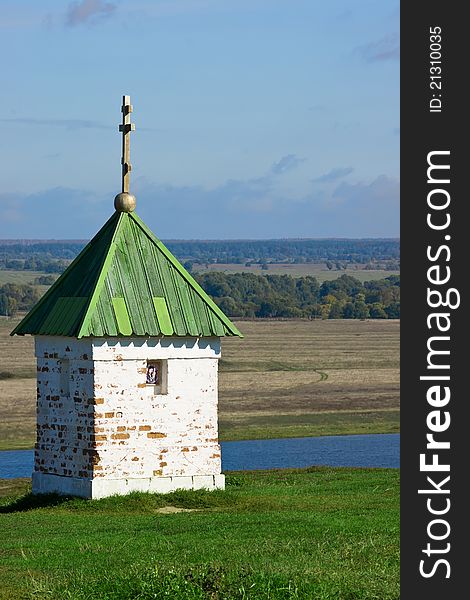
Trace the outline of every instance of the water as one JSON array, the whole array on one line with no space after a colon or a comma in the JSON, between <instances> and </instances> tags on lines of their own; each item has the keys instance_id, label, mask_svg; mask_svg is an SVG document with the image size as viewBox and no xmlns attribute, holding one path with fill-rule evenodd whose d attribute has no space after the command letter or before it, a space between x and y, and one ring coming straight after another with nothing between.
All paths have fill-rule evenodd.
<instances>
[{"instance_id":1,"label":"water","mask_svg":"<svg viewBox=\"0 0 470 600\"><path fill-rule=\"evenodd\" d=\"M290 438L222 443L222 458L223 470L246 470L297 467L302 467L318 465L354 467L382 467L399 468L399 456L400 434L369 434L366 435L332 436L318 437Z\"/></svg>"},{"instance_id":2,"label":"water","mask_svg":"<svg viewBox=\"0 0 470 600\"><path fill-rule=\"evenodd\" d=\"M222 471L237 470L249 470L279 468L294 468L318 465L356 467L380 467L399 468L399 456L400 434L369 434L364 435L334 436L256 440L222 443ZM33 450L28 450L0 451L0 478L30 477L33 466Z\"/></svg>"}]
</instances>

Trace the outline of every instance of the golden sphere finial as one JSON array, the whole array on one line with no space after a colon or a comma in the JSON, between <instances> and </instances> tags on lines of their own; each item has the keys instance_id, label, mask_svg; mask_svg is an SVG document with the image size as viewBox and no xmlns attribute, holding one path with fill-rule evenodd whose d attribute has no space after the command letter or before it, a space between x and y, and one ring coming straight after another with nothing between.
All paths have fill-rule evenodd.
<instances>
[{"instance_id":1,"label":"golden sphere finial","mask_svg":"<svg viewBox=\"0 0 470 600\"><path fill-rule=\"evenodd\" d=\"M117 194L114 200L114 206L117 212L125 212L129 213L134 211L136 206L136 199L134 195L127 192L122 192Z\"/></svg>"}]
</instances>

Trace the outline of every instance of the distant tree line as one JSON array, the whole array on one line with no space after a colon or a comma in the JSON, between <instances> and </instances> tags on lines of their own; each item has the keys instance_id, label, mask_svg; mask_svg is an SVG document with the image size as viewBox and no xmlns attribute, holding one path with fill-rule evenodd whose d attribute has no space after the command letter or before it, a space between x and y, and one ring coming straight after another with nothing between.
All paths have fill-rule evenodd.
<instances>
[{"instance_id":1,"label":"distant tree line","mask_svg":"<svg viewBox=\"0 0 470 600\"><path fill-rule=\"evenodd\" d=\"M326 281L320 285L316 278L311 276L296 278L289 275L258 275L249 273L225 274L218 271L195 275L202 287L211 295L222 310L230 317L269 318L295 318L352 319L379 318L383 319L400 317L400 277L395 275L379 280L370 281L363 283L347 274L331 281ZM19 311L29 311L41 296L36 286L22 285L8 283L0 287L0 315L13 316ZM42 283L52 281L47 278L40 278Z\"/></svg>"},{"instance_id":2,"label":"distant tree line","mask_svg":"<svg viewBox=\"0 0 470 600\"><path fill-rule=\"evenodd\" d=\"M9 283L0 286L0 315L7 316L15 316L18 311L28 311L37 302L40 297L40 293L36 287L29 285L21 285Z\"/></svg>"},{"instance_id":3,"label":"distant tree line","mask_svg":"<svg viewBox=\"0 0 470 600\"><path fill-rule=\"evenodd\" d=\"M187 260L196 264L213 263L253 264L329 262L328 268L345 268L345 264L355 263L365 265L372 262L393 263L390 268L399 269L400 247L399 240L393 239L353 240L342 240L330 239L326 240L252 240L192 241L166 241L167 246L178 258Z\"/></svg>"},{"instance_id":4,"label":"distant tree line","mask_svg":"<svg viewBox=\"0 0 470 600\"><path fill-rule=\"evenodd\" d=\"M400 245L398 239L367 239L357 240L337 239L315 240L311 239L295 240L227 240L215 241L171 240L164 242L178 259L195 265L216 263L253 264L263 265L281 263L325 263L329 269L336 270L345 269L348 264L358 264L372 268L399 269ZM71 242L0 243L0 269L33 270L55 273L61 272L84 247L85 241Z\"/></svg>"},{"instance_id":5,"label":"distant tree line","mask_svg":"<svg viewBox=\"0 0 470 600\"><path fill-rule=\"evenodd\" d=\"M9 241L0 242L0 257L4 259L9 258L25 259L34 258L54 258L73 259L83 248L87 242L85 241L72 241L54 242L42 241L31 243L11 240Z\"/></svg>"},{"instance_id":6,"label":"distant tree line","mask_svg":"<svg viewBox=\"0 0 470 600\"><path fill-rule=\"evenodd\" d=\"M218 271L196 275L197 280L227 315L233 317L268 318L292 318L299 317L331 319L400 318L400 277L395 275L379 280L370 281L363 283L351 276L343 275L333 281L326 281L320 285L316 278L311 276L296 278L289 275L259 275L248 273L226 274Z\"/></svg>"},{"instance_id":7,"label":"distant tree line","mask_svg":"<svg viewBox=\"0 0 470 600\"><path fill-rule=\"evenodd\" d=\"M70 264L71 260L45 257L31 257L26 259L16 258L8 259L0 259L0 270L31 271L40 271L48 273L60 273L64 271L66 267Z\"/></svg>"}]
</instances>

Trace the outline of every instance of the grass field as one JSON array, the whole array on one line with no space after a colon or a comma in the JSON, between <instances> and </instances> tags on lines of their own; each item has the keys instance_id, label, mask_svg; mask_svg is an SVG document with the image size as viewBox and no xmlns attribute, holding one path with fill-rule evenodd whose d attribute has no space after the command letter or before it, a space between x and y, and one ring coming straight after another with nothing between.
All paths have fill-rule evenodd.
<instances>
[{"instance_id":1,"label":"grass field","mask_svg":"<svg viewBox=\"0 0 470 600\"><path fill-rule=\"evenodd\" d=\"M51 275L41 271L6 270L0 269L0 286L9 283L20 285L27 285L25 284L33 285L36 277L47 275ZM37 288L41 296L47 290L49 286L42 285L38 285Z\"/></svg>"},{"instance_id":2,"label":"grass field","mask_svg":"<svg viewBox=\"0 0 470 600\"><path fill-rule=\"evenodd\" d=\"M93 501L24 495L0 500L2 567L0 571L0 599L73 600L189 599L226 600L270 600L285 599L328 600L399 600L399 470L309 468L300 470L280 470L228 474L226 491L177 492L166 495L134 494L130 496ZM24 493L26 482L11 482L8 493Z\"/></svg>"},{"instance_id":3,"label":"grass field","mask_svg":"<svg viewBox=\"0 0 470 600\"><path fill-rule=\"evenodd\" d=\"M324 263L286 264L273 264L268 265L268 270L262 270L260 265L254 265L247 267L242 264L231 264L215 263L217 264L199 265L194 266L195 271L200 273L216 271L230 274L242 272L252 273L260 275L267 274L288 274L294 277L299 277L311 275L317 278L320 283L324 281L329 281L337 278L344 274L354 276L362 282L370 280L382 279L391 275L398 275L399 271L389 271L380 269L374 270L367 270L359 268L350 268L343 270L328 270Z\"/></svg>"},{"instance_id":4,"label":"grass field","mask_svg":"<svg viewBox=\"0 0 470 600\"><path fill-rule=\"evenodd\" d=\"M313 321L240 321L238 325L246 337L242 340L228 339L223 341L220 381L220 409L219 418L221 439L250 439L318 435L399 432L399 321L317 320Z\"/></svg>"},{"instance_id":5,"label":"grass field","mask_svg":"<svg viewBox=\"0 0 470 600\"><path fill-rule=\"evenodd\" d=\"M7 283L22 284L32 284L35 278L46 274L44 272L34 271L25 271L21 270L17 271L13 270L6 270L0 269L0 286Z\"/></svg>"},{"instance_id":6,"label":"grass field","mask_svg":"<svg viewBox=\"0 0 470 600\"><path fill-rule=\"evenodd\" d=\"M399 321L376 320L364 321L318 320L317 321L244 321L236 323L245 335L243 340L232 338L223 339L219 386L219 413L221 440L254 439L339 434L397 432L399 428ZM35 363L32 337L8 336L17 320L0 319L0 449L31 448L34 442L35 420Z\"/></svg>"}]
</instances>

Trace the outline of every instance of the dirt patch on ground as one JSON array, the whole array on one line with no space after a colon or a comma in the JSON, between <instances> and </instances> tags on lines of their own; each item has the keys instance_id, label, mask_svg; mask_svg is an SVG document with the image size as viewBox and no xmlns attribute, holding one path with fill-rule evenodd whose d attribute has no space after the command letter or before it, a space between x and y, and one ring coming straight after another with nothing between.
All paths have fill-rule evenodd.
<instances>
[{"instance_id":1,"label":"dirt patch on ground","mask_svg":"<svg viewBox=\"0 0 470 600\"><path fill-rule=\"evenodd\" d=\"M169 514L182 513L195 512L199 512L203 509L190 509L172 506L166 506L156 509L155 508L155 512L159 514Z\"/></svg>"}]
</instances>

